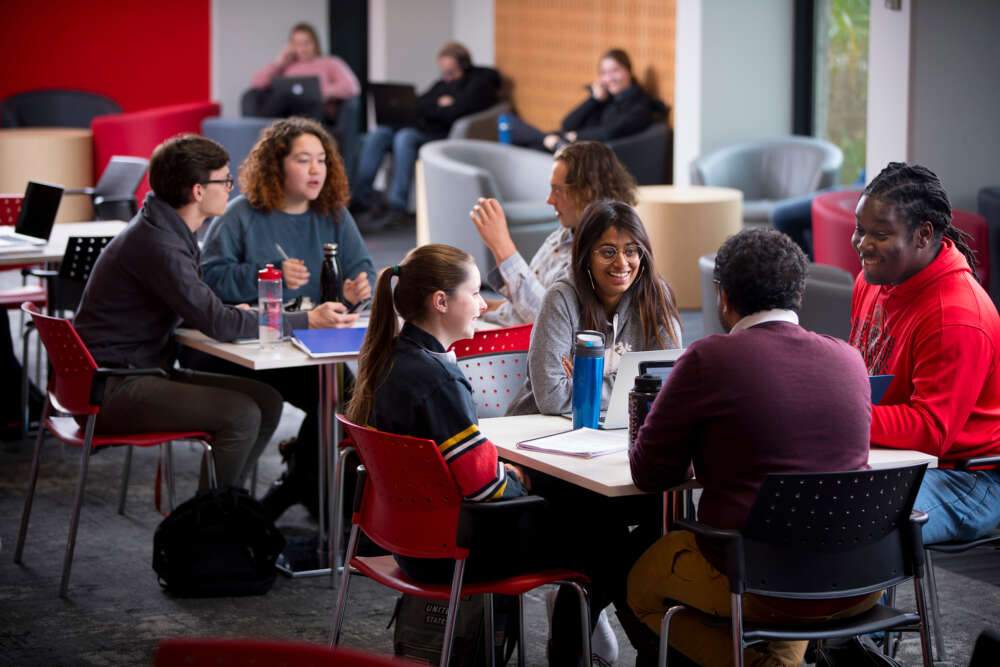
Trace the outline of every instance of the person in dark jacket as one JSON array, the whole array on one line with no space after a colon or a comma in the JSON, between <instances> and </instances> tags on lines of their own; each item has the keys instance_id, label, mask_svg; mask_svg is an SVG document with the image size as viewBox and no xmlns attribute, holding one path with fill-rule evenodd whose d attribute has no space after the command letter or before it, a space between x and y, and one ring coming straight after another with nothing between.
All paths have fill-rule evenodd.
<instances>
[{"instance_id":1,"label":"person in dark jacket","mask_svg":"<svg viewBox=\"0 0 1000 667\"><path fill-rule=\"evenodd\" d=\"M500 77L496 69L473 66L468 49L456 42L447 42L438 53L437 62L442 78L418 98L421 120L419 126L398 128L380 126L366 135L363 141L356 176L353 182L354 190L351 211L358 214L367 213L367 229L376 229L389 225L409 224L413 218L406 213L418 150L425 142L446 137L453 123L460 117L486 109L496 103L500 86ZM392 179L387 193L388 211L375 198L372 185L384 155L391 150L393 155Z\"/></svg>"},{"instance_id":2,"label":"person in dark jacket","mask_svg":"<svg viewBox=\"0 0 1000 667\"><path fill-rule=\"evenodd\" d=\"M561 145L579 140L606 141L638 133L644 130L657 120L664 120L668 110L663 102L648 95L638 84L633 74L631 61L625 50L614 48L603 54L599 62L599 78L591 84L589 97L565 117L559 131L546 133L516 117L512 118L512 142L517 145L553 152Z\"/></svg>"},{"instance_id":3,"label":"person in dark jacket","mask_svg":"<svg viewBox=\"0 0 1000 667\"><path fill-rule=\"evenodd\" d=\"M141 210L103 251L94 266L75 319L76 330L99 366L115 368L161 368L168 374L109 378L95 431L108 434L154 431L206 431L214 436L213 452L218 486L240 486L279 423L282 409L281 394L265 384L252 379L205 373L174 367L177 349L173 336L181 321L222 342L257 336L258 313L248 307L226 306L201 279L200 253L194 232L207 218L224 212L233 183L226 150L214 141L193 134L170 138L153 151L149 167L149 181L153 191L145 199ZM287 313L284 322L285 333L304 327L330 327L334 315L345 307L328 302L307 313ZM204 465L200 488L209 486Z\"/></svg>"}]
</instances>

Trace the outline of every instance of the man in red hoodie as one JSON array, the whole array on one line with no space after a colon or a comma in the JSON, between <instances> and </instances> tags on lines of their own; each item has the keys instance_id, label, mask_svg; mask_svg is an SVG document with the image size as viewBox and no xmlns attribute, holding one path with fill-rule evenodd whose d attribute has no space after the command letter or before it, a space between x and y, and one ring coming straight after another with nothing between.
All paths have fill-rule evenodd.
<instances>
[{"instance_id":1,"label":"man in red hoodie","mask_svg":"<svg viewBox=\"0 0 1000 667\"><path fill-rule=\"evenodd\" d=\"M972 457L1000 455L1000 318L992 301L975 278L973 254L965 234L951 224L951 204L937 176L923 166L892 162L867 186L856 208L856 228L851 240L862 262L862 272L855 281L850 342L861 351L870 374L890 374L895 376L872 416L871 445L919 450L939 457L939 469L928 470L914 505L931 517L923 529L924 543L973 539L1000 524L1000 469L969 471L952 469L955 462Z\"/></svg>"}]
</instances>

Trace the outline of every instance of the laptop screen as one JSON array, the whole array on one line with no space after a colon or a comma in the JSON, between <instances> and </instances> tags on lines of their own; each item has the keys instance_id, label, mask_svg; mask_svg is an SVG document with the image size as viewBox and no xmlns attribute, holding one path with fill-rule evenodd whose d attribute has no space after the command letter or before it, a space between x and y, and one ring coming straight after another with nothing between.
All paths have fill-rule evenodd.
<instances>
[{"instance_id":1,"label":"laptop screen","mask_svg":"<svg viewBox=\"0 0 1000 667\"><path fill-rule=\"evenodd\" d=\"M48 240L50 235L63 193L63 187L38 181L29 181L15 227L17 233L41 239Z\"/></svg>"}]
</instances>

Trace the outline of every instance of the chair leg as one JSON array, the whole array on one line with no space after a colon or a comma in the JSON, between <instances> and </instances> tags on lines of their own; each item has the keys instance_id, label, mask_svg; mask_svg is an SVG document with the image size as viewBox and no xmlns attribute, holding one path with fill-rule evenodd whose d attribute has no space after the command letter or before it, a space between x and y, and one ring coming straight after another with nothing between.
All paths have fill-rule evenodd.
<instances>
[{"instance_id":1,"label":"chair leg","mask_svg":"<svg viewBox=\"0 0 1000 667\"><path fill-rule=\"evenodd\" d=\"M685 608L683 605L676 605L668 608L661 621L660 631L658 664L663 667L668 664L669 646L669 624L674 614Z\"/></svg>"},{"instance_id":2,"label":"chair leg","mask_svg":"<svg viewBox=\"0 0 1000 667\"><path fill-rule=\"evenodd\" d=\"M933 667L933 657L928 630L927 613L927 606L923 591L922 582L923 577L917 575L914 579L914 590L918 613L920 617L919 632L921 643L922 658L924 667Z\"/></svg>"},{"instance_id":3,"label":"chair leg","mask_svg":"<svg viewBox=\"0 0 1000 667\"><path fill-rule=\"evenodd\" d=\"M493 595L494 594L488 593L483 595L484 623L484 639L486 654L486 664L490 667L495 667L494 634Z\"/></svg>"},{"instance_id":4,"label":"chair leg","mask_svg":"<svg viewBox=\"0 0 1000 667\"><path fill-rule=\"evenodd\" d=\"M42 420L36 440L35 449L29 474L29 482L26 494L14 557L14 562L19 565L22 561L23 548L25 542L40 464L40 457L44 436L44 424L51 409L48 397L46 397Z\"/></svg>"},{"instance_id":5,"label":"chair leg","mask_svg":"<svg viewBox=\"0 0 1000 667\"><path fill-rule=\"evenodd\" d=\"M66 597L67 593L78 525L87 473L91 452L96 415L90 415L86 427L84 445L81 449L81 459L74 505L64 561L62 577L60 587L60 597Z\"/></svg>"},{"instance_id":6,"label":"chair leg","mask_svg":"<svg viewBox=\"0 0 1000 667\"><path fill-rule=\"evenodd\" d=\"M518 636L517 640L518 662L519 667L526 667L525 647L526 637L526 628L524 610L524 604L523 593L518 596Z\"/></svg>"},{"instance_id":7,"label":"chair leg","mask_svg":"<svg viewBox=\"0 0 1000 667\"><path fill-rule=\"evenodd\" d=\"M209 442L203 441L202 443L205 449L205 459L209 480L209 489L218 489L218 483L214 458L214 454L212 446Z\"/></svg>"},{"instance_id":8,"label":"chair leg","mask_svg":"<svg viewBox=\"0 0 1000 667\"><path fill-rule=\"evenodd\" d=\"M339 642L347 599L351 570L348 564L355 554L360 530L357 525L353 525L349 542L343 575L340 586L337 605L335 609L330 644L331 648L335 646Z\"/></svg>"},{"instance_id":9,"label":"chair leg","mask_svg":"<svg viewBox=\"0 0 1000 667\"><path fill-rule=\"evenodd\" d=\"M450 592L449 606L447 616L441 658L439 663L440 667L449 667L455 629L460 601L461 588L464 575L465 559L456 560Z\"/></svg>"},{"instance_id":10,"label":"chair leg","mask_svg":"<svg viewBox=\"0 0 1000 667\"><path fill-rule=\"evenodd\" d=\"M175 484L174 463L172 453L172 442L167 442L161 445L164 449L165 473L167 490L168 506L171 513L175 508Z\"/></svg>"},{"instance_id":11,"label":"chair leg","mask_svg":"<svg viewBox=\"0 0 1000 667\"><path fill-rule=\"evenodd\" d=\"M943 661L947 660L940 619L940 604L936 581L936 576L931 551L925 549L925 566L928 592L926 599L929 610L929 619L925 619L925 623L929 620L934 637L934 643L936 650L936 656L932 656L938 661Z\"/></svg>"},{"instance_id":12,"label":"chair leg","mask_svg":"<svg viewBox=\"0 0 1000 667\"><path fill-rule=\"evenodd\" d=\"M588 594L585 588L576 582L558 582L556 583L570 585L576 592L579 598L582 629L582 648L583 664L588 665L592 662L590 611L590 607Z\"/></svg>"},{"instance_id":13,"label":"chair leg","mask_svg":"<svg viewBox=\"0 0 1000 667\"><path fill-rule=\"evenodd\" d=\"M133 451L133 447L127 445L124 459L120 483L118 510L119 515L124 515L125 506L130 472L130 468Z\"/></svg>"},{"instance_id":14,"label":"chair leg","mask_svg":"<svg viewBox=\"0 0 1000 667\"><path fill-rule=\"evenodd\" d=\"M731 595L731 613L732 635L733 663L735 667L743 667L743 636L741 595L735 593Z\"/></svg>"},{"instance_id":15,"label":"chair leg","mask_svg":"<svg viewBox=\"0 0 1000 667\"><path fill-rule=\"evenodd\" d=\"M29 403L28 399L29 389L28 351L29 341L29 335L32 329L28 327L23 327L22 356L24 363L22 366L20 400L21 428L21 438L22 442L27 440L29 425Z\"/></svg>"},{"instance_id":16,"label":"chair leg","mask_svg":"<svg viewBox=\"0 0 1000 667\"><path fill-rule=\"evenodd\" d=\"M251 477L249 487L249 494L251 498L256 498L256 493L258 474L258 463L259 462L255 461L251 473Z\"/></svg>"}]
</instances>

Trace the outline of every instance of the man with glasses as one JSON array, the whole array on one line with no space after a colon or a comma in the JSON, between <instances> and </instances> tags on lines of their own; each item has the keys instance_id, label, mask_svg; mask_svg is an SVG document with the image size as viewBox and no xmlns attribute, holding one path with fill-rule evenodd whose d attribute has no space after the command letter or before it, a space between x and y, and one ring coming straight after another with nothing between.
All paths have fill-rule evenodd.
<instances>
[{"instance_id":1,"label":"man with glasses","mask_svg":"<svg viewBox=\"0 0 1000 667\"><path fill-rule=\"evenodd\" d=\"M254 380L174 368L176 349L172 335L181 322L221 341L257 336L257 313L249 308L224 305L200 278L200 252L194 234L206 218L223 214L233 182L225 149L212 140L189 134L166 140L153 151L149 167L150 192L127 228L104 249L94 266L75 319L76 329L99 366L109 368L160 368L166 373L109 378L96 424L96 432L108 434L174 430L206 431L214 436L213 452L218 486L240 486L279 423L283 399L272 387ZM286 314L285 329L327 326L333 304L324 304L314 312ZM209 486L203 465L200 488Z\"/></svg>"},{"instance_id":2,"label":"man with glasses","mask_svg":"<svg viewBox=\"0 0 1000 667\"><path fill-rule=\"evenodd\" d=\"M718 292L719 318L729 335L714 335L695 341L680 358L656 398L629 454L632 479L640 489L651 492L672 489L690 477L692 467L703 490L698 509L698 520L720 529L742 529L764 477L770 472L828 472L867 468L871 407L868 374L860 355L844 341L803 330L797 316L805 286L807 261L803 252L789 237L772 229L748 229L728 239L717 252L714 275ZM628 578L628 606L644 626L622 619L641 655L655 656L660 621L672 599L719 616L729 616L729 583L719 569L721 554L703 548L690 531L671 531L652 545L633 567ZM875 604L880 594L820 602L766 598L745 594L743 612L746 620L799 621L860 613ZM704 627L693 615L680 613L671 622L669 644L699 665L731 664L729 629ZM744 650L746 664L800 665L807 642L771 642Z\"/></svg>"}]
</instances>

